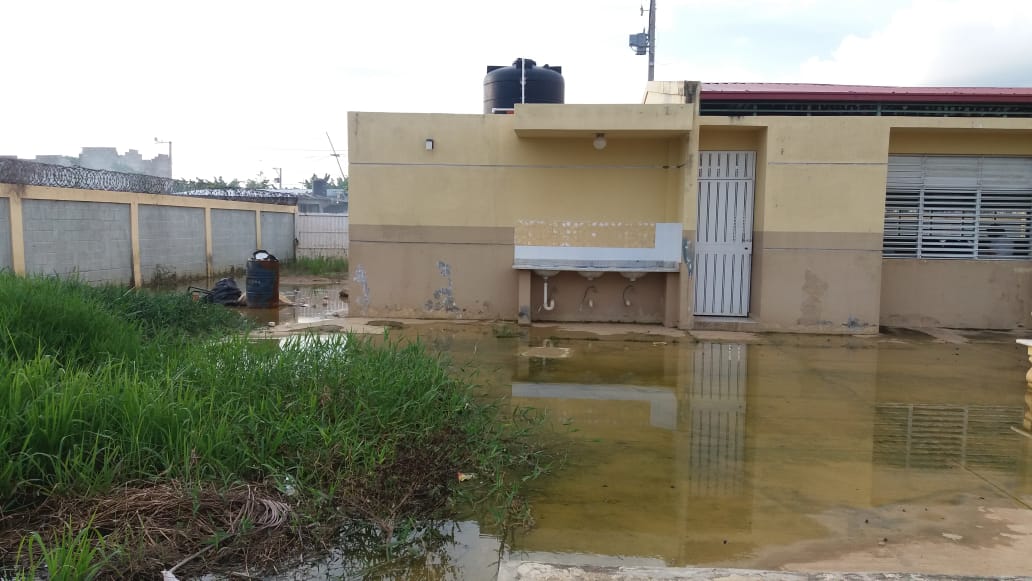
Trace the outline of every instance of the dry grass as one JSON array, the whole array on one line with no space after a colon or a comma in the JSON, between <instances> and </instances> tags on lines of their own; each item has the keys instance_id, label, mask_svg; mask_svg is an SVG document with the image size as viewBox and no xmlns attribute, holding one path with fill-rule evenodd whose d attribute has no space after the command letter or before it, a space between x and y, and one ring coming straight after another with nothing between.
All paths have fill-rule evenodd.
<instances>
[{"instance_id":1,"label":"dry grass","mask_svg":"<svg viewBox=\"0 0 1032 581\"><path fill-rule=\"evenodd\" d=\"M292 527L294 511L284 497L275 489L239 484L220 489L210 484L190 486L175 481L161 484L138 484L117 489L101 497L88 500L51 498L41 507L26 513L4 515L0 522L0 562L14 562L23 537L36 531L46 544L54 542L70 527L87 523L104 537L106 554L114 566L109 568L107 575L119 570L121 579L155 576L192 556L197 556L179 566L178 572L188 574L217 569L220 564L231 563L238 567L264 569L291 555L300 553L301 544L312 541L299 535L299 527ZM18 528L7 527L16 523Z\"/></svg>"}]
</instances>

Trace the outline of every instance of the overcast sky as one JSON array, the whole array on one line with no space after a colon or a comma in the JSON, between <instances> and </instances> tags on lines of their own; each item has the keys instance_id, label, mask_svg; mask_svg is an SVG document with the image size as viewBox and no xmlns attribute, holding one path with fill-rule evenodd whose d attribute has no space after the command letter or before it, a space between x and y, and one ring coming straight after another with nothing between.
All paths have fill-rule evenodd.
<instances>
[{"instance_id":1,"label":"overcast sky","mask_svg":"<svg viewBox=\"0 0 1032 581\"><path fill-rule=\"evenodd\" d=\"M154 138L174 141L173 170L175 177L217 176L246 179L282 166L287 186L314 173L340 175L325 136L328 131L339 151L346 154L348 110L477 113L482 109L482 83L486 65L507 65L520 56L563 67L568 103L640 102L646 77L646 57L632 55L626 37L645 28L647 17L640 14L641 0L387 0L283 1L177 0L0 0L0 53L3 57L3 81L0 90L0 155L76 154L83 145L138 149L147 157L166 151ZM657 0L657 80L676 80L928 85L1032 86L1032 0Z\"/></svg>"}]
</instances>

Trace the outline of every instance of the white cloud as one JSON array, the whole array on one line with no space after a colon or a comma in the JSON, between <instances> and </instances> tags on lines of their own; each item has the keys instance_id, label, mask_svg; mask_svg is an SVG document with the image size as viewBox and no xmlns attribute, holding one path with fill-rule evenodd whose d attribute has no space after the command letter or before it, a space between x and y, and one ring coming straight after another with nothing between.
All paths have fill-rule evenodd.
<instances>
[{"instance_id":1,"label":"white cloud","mask_svg":"<svg viewBox=\"0 0 1032 581\"><path fill-rule=\"evenodd\" d=\"M482 82L486 65L504 65L521 56L564 67L568 102L638 102L646 77L646 57L631 54L626 35L641 29L640 0L527 0L519 3L497 0L380 0L299 0L289 3L270 0L181 0L159 3L130 0L39 0L4 3L0 53L4 55L4 90L0 92L0 154L76 153L81 146L114 146L153 155L165 151L152 138L173 139L176 176L250 177L282 166L288 184L313 173L337 172L324 132L330 132L339 151L346 151L347 110L479 112L482 106ZM963 0L659 0L657 78L715 81L771 81L794 80L885 83L985 82L1031 74L1032 5Z\"/></svg>"},{"instance_id":2,"label":"white cloud","mask_svg":"<svg viewBox=\"0 0 1032 581\"><path fill-rule=\"evenodd\" d=\"M1032 3L997 0L918 0L895 12L885 27L868 36L847 36L829 57L813 57L800 66L796 80L810 82L903 85L1032 85L1032 7Z\"/></svg>"}]
</instances>

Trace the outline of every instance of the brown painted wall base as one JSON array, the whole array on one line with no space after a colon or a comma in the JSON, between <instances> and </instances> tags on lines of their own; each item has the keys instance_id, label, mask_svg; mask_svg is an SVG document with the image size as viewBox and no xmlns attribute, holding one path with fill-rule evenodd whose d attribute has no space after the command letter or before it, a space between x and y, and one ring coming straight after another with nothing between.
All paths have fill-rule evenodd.
<instances>
[{"instance_id":1,"label":"brown painted wall base","mask_svg":"<svg viewBox=\"0 0 1032 581\"><path fill-rule=\"evenodd\" d=\"M762 271L754 271L754 276L763 281L759 294L752 295L754 310L750 317L760 322L761 330L841 334L872 334L878 332L880 273L882 259L880 251L793 249L766 249L761 254Z\"/></svg>"},{"instance_id":2,"label":"brown painted wall base","mask_svg":"<svg viewBox=\"0 0 1032 581\"><path fill-rule=\"evenodd\" d=\"M889 326L937 326L959 328L1010 329L1032 326L1032 261L1018 260L950 260L884 259L883 263L881 311L881 324Z\"/></svg>"},{"instance_id":3,"label":"brown painted wall base","mask_svg":"<svg viewBox=\"0 0 1032 581\"><path fill-rule=\"evenodd\" d=\"M366 242L352 240L350 247L350 281L349 313L354 316L447 319L500 319L515 320L517 316L517 272L512 269L513 246L497 244L454 244L450 243Z\"/></svg>"}]
</instances>

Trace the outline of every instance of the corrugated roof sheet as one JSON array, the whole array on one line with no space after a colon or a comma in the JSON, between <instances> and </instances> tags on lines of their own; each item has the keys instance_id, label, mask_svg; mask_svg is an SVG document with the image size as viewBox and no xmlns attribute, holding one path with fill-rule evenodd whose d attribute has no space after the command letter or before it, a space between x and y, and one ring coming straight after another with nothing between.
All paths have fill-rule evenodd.
<instances>
[{"instance_id":1,"label":"corrugated roof sheet","mask_svg":"<svg viewBox=\"0 0 1032 581\"><path fill-rule=\"evenodd\" d=\"M701 98L705 100L780 100L803 101L887 101L981 103L1018 102L1027 103L1032 101L1032 87L911 87L787 83L703 83L701 87Z\"/></svg>"}]
</instances>

